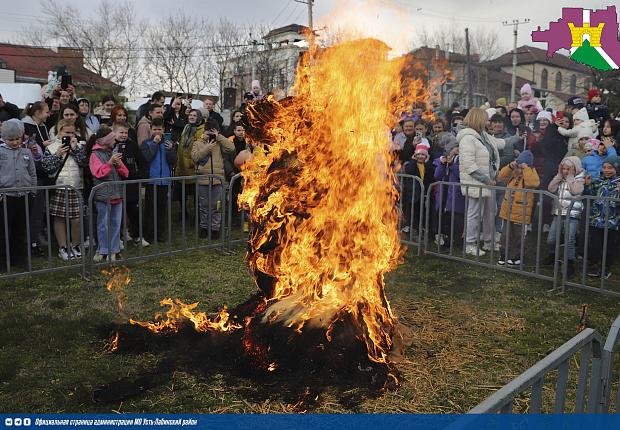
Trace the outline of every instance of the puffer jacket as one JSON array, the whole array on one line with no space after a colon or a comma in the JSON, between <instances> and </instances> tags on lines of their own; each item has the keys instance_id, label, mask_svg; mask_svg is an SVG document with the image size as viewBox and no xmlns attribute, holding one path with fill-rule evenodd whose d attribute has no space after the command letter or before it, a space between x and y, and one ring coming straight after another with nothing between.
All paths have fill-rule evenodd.
<instances>
[{"instance_id":1,"label":"puffer jacket","mask_svg":"<svg viewBox=\"0 0 620 430\"><path fill-rule=\"evenodd\" d=\"M33 155L30 150L20 147L16 149L12 149L6 143L0 143L0 188L12 188L33 187L37 185L37 179ZM6 193L7 195L20 197L26 195L26 191L15 192Z\"/></svg>"},{"instance_id":2,"label":"puffer jacket","mask_svg":"<svg viewBox=\"0 0 620 430\"><path fill-rule=\"evenodd\" d=\"M618 199L620 194L618 187L620 180L619 176L608 178L603 177L594 179L591 185L586 185L584 189L584 195L598 196L598 198L592 202L589 218L589 223L593 228L603 229L606 227L610 230L620 230L620 203L614 200L605 200L605 198L614 199Z\"/></svg>"},{"instance_id":3,"label":"puffer jacket","mask_svg":"<svg viewBox=\"0 0 620 430\"><path fill-rule=\"evenodd\" d=\"M466 185L488 185L491 181L495 179L496 172L499 167L500 159L499 151L505 147L505 141L502 139L496 139L484 131L482 135L470 128L465 128L459 131L456 138L459 143L459 153L460 163L459 167L460 179L461 184ZM481 188L474 186L468 187L462 186L461 191L464 196L468 195L473 198L490 197L492 192L487 188ZM492 153L482 141L483 137L492 149Z\"/></svg>"},{"instance_id":4,"label":"puffer jacket","mask_svg":"<svg viewBox=\"0 0 620 430\"><path fill-rule=\"evenodd\" d=\"M535 169L531 167L525 167L520 174L509 165L503 167L498 176L498 179L507 184L508 189L503 200L500 211L500 218L504 220L510 219L511 223L524 224L524 213L525 215L525 224L530 224L534 205L534 192L527 193L523 191L512 191L512 190L535 189L540 185L540 179ZM510 215L507 214L510 208Z\"/></svg>"},{"instance_id":5,"label":"puffer jacket","mask_svg":"<svg viewBox=\"0 0 620 430\"><path fill-rule=\"evenodd\" d=\"M224 155L235 151L234 143L221 134L217 134L215 143L208 143L201 138L195 141L191 154L191 157L196 166L196 174L201 175L208 175L210 174L225 177L224 160ZM210 181L209 178L201 178L196 182L200 185L208 185ZM220 184L221 180L213 179L212 184Z\"/></svg>"},{"instance_id":6,"label":"puffer jacket","mask_svg":"<svg viewBox=\"0 0 620 430\"><path fill-rule=\"evenodd\" d=\"M63 167L58 174L56 181L56 185L65 185L70 186L76 189L83 189L83 168L88 167L89 159L85 149L85 143L81 141L79 142L76 150L70 150L66 161L62 167L64 158L54 155L62 144L61 139L59 137L47 147L42 160L42 167L52 179L57 173L59 168Z\"/></svg>"},{"instance_id":7,"label":"puffer jacket","mask_svg":"<svg viewBox=\"0 0 620 430\"><path fill-rule=\"evenodd\" d=\"M558 167L558 173L551 181L548 186L548 190L559 197L552 210L552 214L556 216L568 216L571 218L580 218L583 208L583 201L575 199L582 194L584 187L585 172L582 167L580 158L573 156L564 159ZM570 166L571 175L565 179L560 172L564 163Z\"/></svg>"}]
</instances>

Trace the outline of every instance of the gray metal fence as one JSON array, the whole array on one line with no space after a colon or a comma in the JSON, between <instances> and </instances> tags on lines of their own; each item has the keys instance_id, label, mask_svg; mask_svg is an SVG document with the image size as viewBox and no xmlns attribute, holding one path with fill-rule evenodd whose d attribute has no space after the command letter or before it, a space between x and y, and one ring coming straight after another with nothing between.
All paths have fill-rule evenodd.
<instances>
[{"instance_id":1,"label":"gray metal fence","mask_svg":"<svg viewBox=\"0 0 620 430\"><path fill-rule=\"evenodd\" d=\"M433 256L519 274L552 282L554 288L558 286L560 279L560 262L557 258L552 262L544 262L549 252L548 245L543 236L543 200L548 199L552 205L557 202L557 196L543 190L523 189L517 190L499 186L472 185L450 182L435 182L428 187L425 203L426 211L426 219L424 239L424 252ZM500 217L500 209L505 195L507 211L506 217ZM560 247L560 239L552 245L555 255L559 255ZM561 225L557 223L555 230L556 237L560 238ZM528 204L522 204L529 199L533 201ZM475 248L468 250L468 245Z\"/></svg>"},{"instance_id":2,"label":"gray metal fence","mask_svg":"<svg viewBox=\"0 0 620 430\"><path fill-rule=\"evenodd\" d=\"M112 216L107 216L114 205L110 202L96 202L97 191L112 186L119 186L122 190L122 224L120 236L120 245L123 252L117 255L114 261L110 258L113 252L106 254L108 258L96 258L95 246L89 246L88 257L85 261L87 273L92 273L96 268L108 265L113 262L124 263L176 254L194 250L214 248L224 249L226 241L226 230L227 198L225 189L226 185L224 177L216 175L193 176L103 182L93 187L88 200L89 222L88 230L91 242L99 229L96 225L98 217L103 216L107 221L107 236L103 238L97 237L98 246L105 240L104 249L109 250L113 248L115 239L112 235ZM128 216L128 208L133 210L133 216ZM129 227L133 231L133 235L129 235ZM98 214L101 209L105 214Z\"/></svg>"},{"instance_id":3,"label":"gray metal fence","mask_svg":"<svg viewBox=\"0 0 620 430\"><path fill-rule=\"evenodd\" d=\"M576 389L574 393L574 413L595 413L601 411L602 383L601 375L602 361L602 338L594 329L585 329L567 342L520 375L468 412L473 414L490 413L514 413L515 399L525 394L529 394L529 401L527 405L527 413L540 413L544 412L565 413L567 396L569 392L569 376L570 365L576 355L579 355L579 364ZM553 371L557 371L554 388L550 390L544 390L546 379ZM544 405L550 400L551 410L545 410ZM552 399L546 399L545 395L550 393L554 395Z\"/></svg>"},{"instance_id":4,"label":"gray metal fence","mask_svg":"<svg viewBox=\"0 0 620 430\"><path fill-rule=\"evenodd\" d=\"M84 203L81 191L73 187L65 185L55 185L25 188L5 188L0 190L1 214L2 218L0 247L1 261L0 279L14 278L30 274L39 274L78 269L85 275L85 268L82 262L74 252L71 245L77 246L79 251L84 249ZM79 203L78 216L74 218L79 222L79 232L76 233L70 217L64 217L61 225L55 223L50 213L50 203L56 194L63 200L65 213L69 213L69 193L75 193ZM64 261L57 257L56 250L52 246L52 231L64 229L64 234L67 241L68 261ZM32 248L33 242L46 242L44 246ZM41 240L38 236L43 232L34 230L46 230L46 237ZM14 198L13 194L24 194L18 199ZM35 251L42 255L34 255Z\"/></svg>"},{"instance_id":5,"label":"gray metal fence","mask_svg":"<svg viewBox=\"0 0 620 430\"><path fill-rule=\"evenodd\" d=\"M425 186L420 178L412 175L402 174L397 174L397 186L401 196L398 203L398 208L401 215L399 218L398 228L401 234L401 243L415 248L418 256L421 253L423 244L422 241L423 237L424 215Z\"/></svg>"},{"instance_id":6,"label":"gray metal fence","mask_svg":"<svg viewBox=\"0 0 620 430\"><path fill-rule=\"evenodd\" d=\"M620 413L620 374L614 374L614 367L616 351L616 346L620 339L620 314L613 323L610 329L604 345L602 359L603 359L602 368L602 377L601 412L611 412ZM616 389L615 404L612 404L613 400L612 386Z\"/></svg>"}]
</instances>

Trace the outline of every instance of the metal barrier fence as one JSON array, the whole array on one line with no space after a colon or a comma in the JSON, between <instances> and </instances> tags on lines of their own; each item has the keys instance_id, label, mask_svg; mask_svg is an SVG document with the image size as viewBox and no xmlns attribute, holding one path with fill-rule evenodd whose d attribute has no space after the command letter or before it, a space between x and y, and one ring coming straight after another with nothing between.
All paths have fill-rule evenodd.
<instances>
[{"instance_id":1,"label":"metal barrier fence","mask_svg":"<svg viewBox=\"0 0 620 430\"><path fill-rule=\"evenodd\" d=\"M602 379L601 412L611 412L612 394L612 386L616 386L616 394L615 407L613 412L620 413L620 375L613 375L614 365L614 357L616 353L615 349L620 339L620 314L613 323L610 329L604 345L602 359Z\"/></svg>"},{"instance_id":2,"label":"metal barrier fence","mask_svg":"<svg viewBox=\"0 0 620 430\"><path fill-rule=\"evenodd\" d=\"M234 245L238 245L247 241L247 236L249 233L249 215L244 208L240 208L236 211L232 211L237 205L237 198L243 186L243 178L240 173L233 176L227 186L226 192L227 200L227 221L225 224L226 249L230 251Z\"/></svg>"},{"instance_id":3,"label":"metal barrier fence","mask_svg":"<svg viewBox=\"0 0 620 430\"><path fill-rule=\"evenodd\" d=\"M72 269L80 269L82 276L85 276L85 267L77 256L83 251L84 237L84 203L81 191L73 187L65 185L55 185L25 188L5 188L0 190L1 214L2 220L0 246L0 279L14 278L30 274L40 274ZM67 252L67 261L60 260L54 256L52 249L52 231L56 235L64 236ZM64 201L56 205L58 210L64 209L64 214L71 215L70 200L78 201L77 216L58 218L50 216L50 202ZM33 242L45 242L44 248L32 246ZM46 230L46 238L40 239L41 231ZM42 255L33 255L34 251Z\"/></svg>"},{"instance_id":4,"label":"metal barrier fence","mask_svg":"<svg viewBox=\"0 0 620 430\"><path fill-rule=\"evenodd\" d=\"M527 411L531 413L551 412L564 414L569 384L569 368L574 356L580 353L577 388L575 394L575 413L594 413L601 412L602 382L601 374L602 362L602 338L594 329L585 329L564 344L469 411L470 414L503 413L513 413L516 399L521 395L530 393L530 399ZM546 378L552 371L557 371L557 378L554 390L543 390ZM544 393L553 391L556 397L552 399L553 406L551 411L545 411L543 406L545 402Z\"/></svg>"},{"instance_id":5,"label":"metal barrier fence","mask_svg":"<svg viewBox=\"0 0 620 430\"><path fill-rule=\"evenodd\" d=\"M524 189L512 189L498 186L472 185L450 182L435 182L428 187L425 203L426 209L426 217L424 247L426 254L457 261L524 275L552 282L555 289L560 281L560 261L556 259L548 265L545 261L547 243L543 239L543 202L546 198L556 205L558 197L544 190ZM561 241L557 240L553 245L554 255L559 255ZM506 200L506 213L501 218L499 209L503 203L504 195ZM554 234L556 238L560 238L561 225L556 222ZM435 237L431 243L431 236Z\"/></svg>"},{"instance_id":6,"label":"metal barrier fence","mask_svg":"<svg viewBox=\"0 0 620 430\"><path fill-rule=\"evenodd\" d=\"M225 178L217 175L202 175L181 177L129 180L104 182L94 186L89 196L88 207L90 215L89 234L91 241L95 236L95 218L97 219L96 236L99 250L106 250L106 253L94 253L95 246L90 246L86 261L87 273L92 273L97 268L115 262L125 263L195 250L213 248L224 249L226 239L225 232L227 198L225 194ZM96 201L97 192L113 186L122 187L122 202L120 209L110 201ZM173 201L179 201L178 223L173 222ZM126 252L117 254L116 248L122 249ZM130 237L133 241L134 249L130 249ZM120 234L114 232L120 228ZM129 234L129 228L134 233Z\"/></svg>"},{"instance_id":7,"label":"metal barrier fence","mask_svg":"<svg viewBox=\"0 0 620 430\"><path fill-rule=\"evenodd\" d=\"M397 174L397 186L401 196L398 202L398 209L402 215L399 219L398 228L401 233L401 243L415 247L419 256L422 250L423 226L425 191L425 187L421 179L416 176L404 174Z\"/></svg>"}]
</instances>

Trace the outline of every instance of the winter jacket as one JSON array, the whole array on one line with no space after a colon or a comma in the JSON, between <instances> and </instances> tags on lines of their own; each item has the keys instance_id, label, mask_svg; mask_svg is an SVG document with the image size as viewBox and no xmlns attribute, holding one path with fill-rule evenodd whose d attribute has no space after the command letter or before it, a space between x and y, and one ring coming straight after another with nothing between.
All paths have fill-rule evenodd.
<instances>
[{"instance_id":1,"label":"winter jacket","mask_svg":"<svg viewBox=\"0 0 620 430\"><path fill-rule=\"evenodd\" d=\"M564 159L558 169L558 173L551 181L548 186L548 190L559 197L552 210L552 214L558 216L569 216L572 218L580 218L583 207L582 200L574 200L583 193L584 185L585 172L578 157L573 157L575 156ZM570 175L564 179L561 172L562 164L566 164L570 166Z\"/></svg>"},{"instance_id":2,"label":"winter jacket","mask_svg":"<svg viewBox=\"0 0 620 430\"><path fill-rule=\"evenodd\" d=\"M150 128L151 126L151 122L149 118L144 115L139 121L136 127L137 141L139 148L145 142L151 138L151 132Z\"/></svg>"},{"instance_id":3,"label":"winter jacket","mask_svg":"<svg viewBox=\"0 0 620 430\"><path fill-rule=\"evenodd\" d=\"M37 185L37 178L33 155L29 149L21 147L14 149L10 148L7 144L3 143L0 146L0 188L8 188L33 187ZM7 195L20 197L26 195L27 191L13 192L6 193Z\"/></svg>"},{"instance_id":4,"label":"winter jacket","mask_svg":"<svg viewBox=\"0 0 620 430\"><path fill-rule=\"evenodd\" d=\"M94 200L100 202L106 202L110 201L111 204L117 204L122 201L123 191L123 185L119 183L104 185L97 187L100 184L108 182L117 182L124 178L128 177L129 171L122 161L116 166L111 165L109 162L113 154L113 150L103 149L100 145L95 144L92 151L89 162L90 171L93 177L94 191Z\"/></svg>"},{"instance_id":5,"label":"winter jacket","mask_svg":"<svg viewBox=\"0 0 620 430\"><path fill-rule=\"evenodd\" d=\"M451 164L442 163L438 157L434 162L434 180L437 181L456 183L460 183L459 168L459 156L456 156L453 160ZM464 213L464 199L463 195L460 191L460 187L454 186L444 186L448 191L443 193L444 197L443 207L445 212ZM439 210L439 193L437 193L436 206L436 210Z\"/></svg>"},{"instance_id":6,"label":"winter jacket","mask_svg":"<svg viewBox=\"0 0 620 430\"><path fill-rule=\"evenodd\" d=\"M195 127L195 130L189 142L186 141L188 132L192 125L188 123L185 127L181 136L177 151L177 163L175 173L176 176L192 176L196 174L196 167L194 162L192 159L192 153L193 147L196 141L202 138L205 131L205 124L203 121L201 124ZM190 184L190 181L186 182Z\"/></svg>"},{"instance_id":7,"label":"winter jacket","mask_svg":"<svg viewBox=\"0 0 620 430\"><path fill-rule=\"evenodd\" d=\"M209 174L225 177L224 159L225 155L235 151L234 143L222 135L218 134L214 143L209 143L202 139L201 134L199 139L195 141L191 154L191 158L196 167L196 174L201 175L211 175ZM222 182L217 179L202 178L197 181L199 185L207 185L211 182L213 184L219 184Z\"/></svg>"},{"instance_id":8,"label":"winter jacket","mask_svg":"<svg viewBox=\"0 0 620 430\"><path fill-rule=\"evenodd\" d=\"M484 131L482 135L470 128L463 128L458 134L460 165L459 166L460 182L464 185L488 185L495 179L496 173L499 167L500 159L499 151L505 147L506 143L504 139L496 139ZM474 186L470 187L462 186L461 191L464 195L468 195L473 198L490 197L492 192L486 188L481 188Z\"/></svg>"},{"instance_id":9,"label":"winter jacket","mask_svg":"<svg viewBox=\"0 0 620 430\"><path fill-rule=\"evenodd\" d=\"M566 129L562 127L558 127L558 133L560 134L568 140L567 145L568 149L578 148L578 144L580 131L584 131L588 133L591 137L595 137L597 128L595 123L593 120L589 120L582 123L570 129Z\"/></svg>"},{"instance_id":10,"label":"winter jacket","mask_svg":"<svg viewBox=\"0 0 620 430\"><path fill-rule=\"evenodd\" d=\"M0 122L4 122L10 119L19 119L20 115L20 111L17 105L4 101L4 106L0 108Z\"/></svg>"},{"instance_id":11,"label":"winter jacket","mask_svg":"<svg viewBox=\"0 0 620 430\"><path fill-rule=\"evenodd\" d=\"M428 160L424 163L424 171L423 176L416 160L410 160L404 164L403 169L404 174L415 176L421 179L426 191L433 181L435 167L432 161ZM405 178L403 186L404 200L409 202L412 196L415 202L419 201L423 196L422 188L417 180L412 180L409 178Z\"/></svg>"},{"instance_id":12,"label":"winter jacket","mask_svg":"<svg viewBox=\"0 0 620 430\"><path fill-rule=\"evenodd\" d=\"M543 179L542 183L546 185L550 182L557 172L557 168L567 152L567 143L563 136L558 131L558 127L554 124L549 124L542 135L539 145L541 146L543 157Z\"/></svg>"},{"instance_id":13,"label":"winter jacket","mask_svg":"<svg viewBox=\"0 0 620 430\"><path fill-rule=\"evenodd\" d=\"M84 142L79 142L76 150L71 149L66 157L66 161L57 176L56 185L66 185L78 189L83 189L83 175L82 168L87 167L89 163L88 155L87 155ZM63 164L64 158L56 155L55 154L62 144L61 140L58 138L47 147L42 162L43 170L53 179Z\"/></svg>"},{"instance_id":14,"label":"winter jacket","mask_svg":"<svg viewBox=\"0 0 620 430\"><path fill-rule=\"evenodd\" d=\"M588 172L586 173L594 178L599 177L601 172L603 161L607 156L612 155L617 155L616 149L612 146L607 149L606 155L601 156L598 151L594 151L589 155L586 156L581 159L582 167Z\"/></svg>"},{"instance_id":15,"label":"winter jacket","mask_svg":"<svg viewBox=\"0 0 620 430\"><path fill-rule=\"evenodd\" d=\"M600 124L601 129L603 127L604 121L610 117L608 106L600 103L589 103L585 106L588 113L589 118Z\"/></svg>"},{"instance_id":16,"label":"winter jacket","mask_svg":"<svg viewBox=\"0 0 620 430\"><path fill-rule=\"evenodd\" d=\"M140 145L140 149L145 160L149 166L148 179L163 178L171 178L171 166L176 165L176 151L174 146L169 150L166 149L163 139L158 145L151 138ZM166 186L170 184L170 180L168 180L149 182L149 185Z\"/></svg>"},{"instance_id":17,"label":"winter jacket","mask_svg":"<svg viewBox=\"0 0 620 430\"><path fill-rule=\"evenodd\" d=\"M139 147L135 141L129 139L124 142L115 142L120 154L121 152L123 164L127 167L129 174L127 179L143 179L148 177L149 167L145 160Z\"/></svg>"},{"instance_id":18,"label":"winter jacket","mask_svg":"<svg viewBox=\"0 0 620 430\"><path fill-rule=\"evenodd\" d=\"M44 142L50 139L47 127L44 123L40 124L36 124L34 120L30 116L26 116L21 120L24 125L24 131L27 136L34 136L42 155L45 147L43 143ZM48 177L47 173L43 170L42 163L42 158L38 160L35 159L35 167L37 172L38 182L39 185L49 185Z\"/></svg>"},{"instance_id":19,"label":"winter jacket","mask_svg":"<svg viewBox=\"0 0 620 430\"><path fill-rule=\"evenodd\" d=\"M589 217L589 222L592 227L602 229L606 227L611 230L619 230L620 226L620 202L612 200L606 200L603 198L618 199L620 195L618 188L618 183L620 183L620 177L616 176L611 178L604 178L602 177L594 179L591 185L586 185L584 189L584 195L596 196L599 198L592 201Z\"/></svg>"},{"instance_id":20,"label":"winter jacket","mask_svg":"<svg viewBox=\"0 0 620 430\"><path fill-rule=\"evenodd\" d=\"M503 130L503 132L496 134L491 135L497 139L504 139L506 143L505 147L499 151L500 155L500 169L507 165L511 162L515 160L514 153L515 145L516 143L517 147L522 140L517 136L516 138L512 135Z\"/></svg>"},{"instance_id":21,"label":"winter jacket","mask_svg":"<svg viewBox=\"0 0 620 430\"><path fill-rule=\"evenodd\" d=\"M519 173L508 165L502 168L498 175L498 179L507 184L507 190L504 196L500 211L500 218L504 220L510 219L511 223L523 224L525 214L525 224L530 224L534 205L534 193L527 193L523 191L515 191L526 189L536 189L540 184L540 179L535 169L531 167L526 167ZM507 214L510 209L510 216Z\"/></svg>"}]
</instances>

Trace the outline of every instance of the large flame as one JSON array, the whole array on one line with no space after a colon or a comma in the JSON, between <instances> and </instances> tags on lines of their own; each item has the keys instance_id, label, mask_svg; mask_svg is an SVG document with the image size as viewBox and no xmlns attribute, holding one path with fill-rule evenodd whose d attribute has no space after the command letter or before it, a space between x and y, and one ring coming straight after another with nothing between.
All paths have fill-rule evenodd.
<instances>
[{"instance_id":1,"label":"large flame","mask_svg":"<svg viewBox=\"0 0 620 430\"><path fill-rule=\"evenodd\" d=\"M324 49L312 47L298 69L293 98L280 102L270 99L261 103L272 105L275 111L273 120L261 128L262 141L256 142L264 151L255 150L255 159L244 171L245 186L239 201L249 207L253 226L247 258L250 269L270 299L264 322L282 323L301 332L304 326L324 327L329 340L333 325L347 314L354 323L359 336L365 341L370 360L387 363L394 329L394 316L384 292L384 274L396 266L403 255L397 231L397 197L389 149L388 130L398 119L398 114L411 106L401 93L401 71L404 60L388 60L388 45L374 39L364 39ZM250 121L254 124L263 120L260 103L250 109Z\"/></svg>"}]
</instances>

